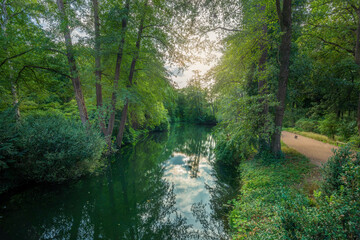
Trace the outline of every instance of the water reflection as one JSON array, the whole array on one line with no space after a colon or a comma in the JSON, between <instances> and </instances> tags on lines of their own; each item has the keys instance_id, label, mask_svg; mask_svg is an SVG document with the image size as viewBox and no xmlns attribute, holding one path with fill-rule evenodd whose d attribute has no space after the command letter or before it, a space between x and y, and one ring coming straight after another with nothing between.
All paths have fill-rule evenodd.
<instances>
[{"instance_id":1,"label":"water reflection","mask_svg":"<svg viewBox=\"0 0 360 240\"><path fill-rule=\"evenodd\" d=\"M21 193L1 202L0 219L0 239L144 239L226 239L226 221L224 222L226 198L230 196L231 182L221 175L222 168L215 165L213 149L215 144L211 136L209 128L189 126L171 128L170 133L164 133L154 134L134 146L125 147L110 159L111 163L103 176L89 178L67 186L39 187Z\"/></svg>"}]
</instances>

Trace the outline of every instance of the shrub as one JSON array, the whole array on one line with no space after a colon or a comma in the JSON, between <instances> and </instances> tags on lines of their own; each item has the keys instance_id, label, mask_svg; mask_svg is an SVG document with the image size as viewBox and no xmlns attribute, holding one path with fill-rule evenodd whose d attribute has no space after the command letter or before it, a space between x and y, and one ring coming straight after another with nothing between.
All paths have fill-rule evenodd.
<instances>
[{"instance_id":1,"label":"shrub","mask_svg":"<svg viewBox=\"0 0 360 240\"><path fill-rule=\"evenodd\" d=\"M301 118L303 119L299 119L295 124L295 127L300 130L302 131L311 132L316 132L317 130L317 122L313 120L307 119Z\"/></svg>"},{"instance_id":2,"label":"shrub","mask_svg":"<svg viewBox=\"0 0 360 240\"><path fill-rule=\"evenodd\" d=\"M353 136L349 139L349 143L352 144L350 145L356 148L359 148L360 146L360 137L359 135L355 135Z\"/></svg>"},{"instance_id":3,"label":"shrub","mask_svg":"<svg viewBox=\"0 0 360 240\"><path fill-rule=\"evenodd\" d=\"M26 118L21 125L19 131L20 137L17 146L22 155L19 159L16 166L22 176L26 179L39 182L61 182L70 179L74 179L86 174L94 172L101 164L101 155L104 148L105 144L98 131L91 128L86 128L79 122L67 119L61 115L54 115L45 114L41 115L33 115Z\"/></svg>"},{"instance_id":4,"label":"shrub","mask_svg":"<svg viewBox=\"0 0 360 240\"><path fill-rule=\"evenodd\" d=\"M237 149L234 145L232 141L227 141L224 139L222 139L217 141L217 143L215 147L216 161L226 166L230 166L234 167L239 165L241 159L241 155L239 153Z\"/></svg>"},{"instance_id":5,"label":"shrub","mask_svg":"<svg viewBox=\"0 0 360 240\"><path fill-rule=\"evenodd\" d=\"M360 239L360 154L353 154L348 147L337 150L334 156L324 165L323 174L324 181L319 191L315 191L311 198L294 188L289 186L301 180L301 167L292 163L287 166L286 164L274 167L270 165L265 167L262 162L258 160L259 164L249 168L253 161L246 162L242 164L243 169L242 174L243 186L238 200L234 201L234 209L230 215L231 225L235 231L233 239L353 239Z\"/></svg>"},{"instance_id":6,"label":"shrub","mask_svg":"<svg viewBox=\"0 0 360 240\"><path fill-rule=\"evenodd\" d=\"M334 192L339 190L341 185L343 184L343 180L341 179L345 171L343 167L351 161L351 156L352 152L351 152L349 147L347 145L346 147L338 149L339 150L334 150L334 156L332 156L324 166L322 170L323 174L323 179L322 188L324 192L328 195L330 195Z\"/></svg>"},{"instance_id":7,"label":"shrub","mask_svg":"<svg viewBox=\"0 0 360 240\"><path fill-rule=\"evenodd\" d=\"M152 130L157 132L168 131L170 128L170 124L168 119L166 118L164 118L160 123L159 125L155 126L156 127Z\"/></svg>"},{"instance_id":8,"label":"shrub","mask_svg":"<svg viewBox=\"0 0 360 240\"><path fill-rule=\"evenodd\" d=\"M349 147L344 147L334 152L334 156L330 158L323 168L323 182L320 191L314 193L313 205L304 195L298 194L294 197L285 197L284 200L278 208L278 213L280 225L279 231L285 236L295 239L360 239L360 210L360 155L352 153Z\"/></svg>"},{"instance_id":9,"label":"shrub","mask_svg":"<svg viewBox=\"0 0 360 240\"><path fill-rule=\"evenodd\" d=\"M320 122L319 128L321 133L326 135L332 139L335 139L335 135L337 132L338 124L338 120L335 114L329 114L327 115L326 115L325 119L321 121Z\"/></svg>"},{"instance_id":10,"label":"shrub","mask_svg":"<svg viewBox=\"0 0 360 240\"><path fill-rule=\"evenodd\" d=\"M3 169L8 168L14 162L13 158L18 154L15 144L18 138L18 135L16 129L16 122L15 113L14 109L11 108L4 111L0 113L0 171Z\"/></svg>"},{"instance_id":11,"label":"shrub","mask_svg":"<svg viewBox=\"0 0 360 240\"><path fill-rule=\"evenodd\" d=\"M357 125L356 121L352 121L346 120L340 123L338 129L339 134L342 138L343 140L348 141L353 135L357 135Z\"/></svg>"}]
</instances>

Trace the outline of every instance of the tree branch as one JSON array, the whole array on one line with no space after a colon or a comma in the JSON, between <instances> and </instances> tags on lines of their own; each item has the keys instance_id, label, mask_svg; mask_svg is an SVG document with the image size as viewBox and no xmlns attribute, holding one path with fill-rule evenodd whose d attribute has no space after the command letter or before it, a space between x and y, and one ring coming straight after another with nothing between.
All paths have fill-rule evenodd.
<instances>
[{"instance_id":1,"label":"tree branch","mask_svg":"<svg viewBox=\"0 0 360 240\"><path fill-rule=\"evenodd\" d=\"M31 49L30 49L21 53L15 55L4 59L0 64L0 68L9 60L16 58L25 54L29 52L34 50L34 48L33 48Z\"/></svg>"},{"instance_id":2,"label":"tree branch","mask_svg":"<svg viewBox=\"0 0 360 240\"><path fill-rule=\"evenodd\" d=\"M149 24L151 25L144 26L143 29L145 29L151 27L164 27L167 25L163 24Z\"/></svg>"},{"instance_id":3,"label":"tree branch","mask_svg":"<svg viewBox=\"0 0 360 240\"><path fill-rule=\"evenodd\" d=\"M303 35L308 35L312 37L314 37L320 40L326 44L334 46L347 52L352 54L356 54L355 53L354 51L341 46L342 45L336 44L338 43L331 42L326 40L321 37L312 35L313 34L305 34Z\"/></svg>"},{"instance_id":4,"label":"tree branch","mask_svg":"<svg viewBox=\"0 0 360 240\"><path fill-rule=\"evenodd\" d=\"M56 52L66 56L68 55L64 52L56 49L50 48L43 48L46 50Z\"/></svg>"},{"instance_id":5,"label":"tree branch","mask_svg":"<svg viewBox=\"0 0 360 240\"><path fill-rule=\"evenodd\" d=\"M168 47L167 44L166 44L160 39L154 36L148 35L144 35L141 37L146 38L151 38L156 40L160 42L163 46Z\"/></svg>"},{"instance_id":6,"label":"tree branch","mask_svg":"<svg viewBox=\"0 0 360 240\"><path fill-rule=\"evenodd\" d=\"M34 68L46 70L53 72L54 72L67 78L71 79L71 76L70 76L59 71L58 70L47 67L36 66L30 65L26 65L22 68Z\"/></svg>"}]
</instances>

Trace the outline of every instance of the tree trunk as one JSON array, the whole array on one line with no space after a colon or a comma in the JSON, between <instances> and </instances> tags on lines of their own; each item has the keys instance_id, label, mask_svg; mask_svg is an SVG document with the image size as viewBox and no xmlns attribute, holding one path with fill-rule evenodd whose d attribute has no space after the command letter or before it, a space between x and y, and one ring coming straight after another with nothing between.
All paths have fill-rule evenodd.
<instances>
[{"instance_id":1,"label":"tree trunk","mask_svg":"<svg viewBox=\"0 0 360 240\"><path fill-rule=\"evenodd\" d=\"M133 57L131 64L129 76L128 81L129 79L129 88L133 83L133 79L135 71L135 67L139 56L140 47L141 43L142 35L144 27L144 23L146 15L146 9L148 4L148 0L145 2L144 9L144 13L142 16L138 30L138 34L136 44L136 50ZM121 147L121 144L125 127L125 123L127 116L128 109L128 105L129 103L127 98L126 102L122 113L120 126L116 142L119 148Z\"/></svg>"},{"instance_id":2,"label":"tree trunk","mask_svg":"<svg viewBox=\"0 0 360 240\"><path fill-rule=\"evenodd\" d=\"M283 0L283 8L281 11L280 0L276 0L277 10L282 33L281 42L279 51L280 55L280 65L279 82L277 96L277 100L279 105L275 107L275 130L272 136L271 150L274 155L279 156L281 152L281 144L280 142L281 138L282 124L284 115L285 107L287 86L289 73L289 64L291 48L291 33L292 29L291 6L292 0Z\"/></svg>"},{"instance_id":3,"label":"tree trunk","mask_svg":"<svg viewBox=\"0 0 360 240\"><path fill-rule=\"evenodd\" d=\"M357 13L358 21L356 33L356 37L355 54L355 61L356 63L359 67L360 69L360 8L355 12ZM357 119L358 133L360 136L360 93L359 95L357 113ZM358 74L360 77L360 71L359 69Z\"/></svg>"},{"instance_id":4,"label":"tree trunk","mask_svg":"<svg viewBox=\"0 0 360 240\"><path fill-rule=\"evenodd\" d=\"M127 98L121 115L121 119L119 129L117 136L116 141L118 147L121 148L122 142L123 137L125 128L126 121L128 109L128 105L129 103Z\"/></svg>"},{"instance_id":5,"label":"tree trunk","mask_svg":"<svg viewBox=\"0 0 360 240\"><path fill-rule=\"evenodd\" d=\"M129 11L130 5L129 0L127 0L125 6L125 11L126 11L125 15L122 20L122 22L121 37L118 51L117 56L115 68L114 85L114 87L111 100L111 111L106 135L107 137L107 142L110 149L111 149L111 137L113 132L115 119L115 115L117 98L117 94L116 92L118 88L118 83L120 76L121 65L123 57L123 53L125 42L126 31L128 21Z\"/></svg>"},{"instance_id":6,"label":"tree trunk","mask_svg":"<svg viewBox=\"0 0 360 240\"><path fill-rule=\"evenodd\" d=\"M17 87L16 83L12 82L11 83L11 90L13 97L13 105L15 109L15 115L17 120L20 120L20 116L19 103L17 92Z\"/></svg>"},{"instance_id":7,"label":"tree trunk","mask_svg":"<svg viewBox=\"0 0 360 240\"><path fill-rule=\"evenodd\" d=\"M261 55L259 61L259 70L258 89L258 93L260 96L259 102L262 108L261 113L260 127L262 131L260 132L259 143L259 150L268 149L269 145L268 141L265 137L268 131L267 127L268 123L267 121L267 117L269 110L268 102L267 101L266 96L268 93L268 88L266 74L266 64L268 55L267 44L266 35L267 37L267 26L265 22L262 27L262 36L260 40L260 49ZM261 6L260 9L263 12L265 12L265 6ZM265 21L265 19L262 20Z\"/></svg>"},{"instance_id":8,"label":"tree trunk","mask_svg":"<svg viewBox=\"0 0 360 240\"><path fill-rule=\"evenodd\" d=\"M79 75L74 54L72 43L70 31L68 24L68 21L64 6L64 4L63 0L57 0L58 9L60 13L60 16L63 34L64 34L65 42L67 53L68 62L71 75L71 79L73 84L75 96L77 103L81 120L84 125L88 122L88 116L84 98L81 87L81 84Z\"/></svg>"},{"instance_id":9,"label":"tree trunk","mask_svg":"<svg viewBox=\"0 0 360 240\"><path fill-rule=\"evenodd\" d=\"M104 121L104 112L103 107L102 90L101 79L102 75L101 68L101 52L100 31L100 26L98 8L98 0L92 0L93 6L94 15L95 43L95 72L96 84L95 82L96 88L96 94L97 108L99 112L99 120L100 128L103 134L106 135L106 129Z\"/></svg>"}]
</instances>

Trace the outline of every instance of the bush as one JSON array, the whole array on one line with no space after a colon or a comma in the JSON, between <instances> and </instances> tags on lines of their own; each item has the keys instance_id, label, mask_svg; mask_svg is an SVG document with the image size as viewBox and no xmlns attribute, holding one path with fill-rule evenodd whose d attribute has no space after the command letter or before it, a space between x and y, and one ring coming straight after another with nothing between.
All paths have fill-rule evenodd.
<instances>
[{"instance_id":1,"label":"bush","mask_svg":"<svg viewBox=\"0 0 360 240\"><path fill-rule=\"evenodd\" d=\"M330 114L326 115L325 119L321 121L320 122L319 128L321 133L326 135L327 136L332 139L335 139L335 135L337 132L338 124L338 120L335 114Z\"/></svg>"},{"instance_id":2,"label":"bush","mask_svg":"<svg viewBox=\"0 0 360 240\"><path fill-rule=\"evenodd\" d=\"M157 127L156 125L155 128L152 130L158 132L168 131L170 128L170 124L168 119L166 118L164 118Z\"/></svg>"},{"instance_id":3,"label":"bush","mask_svg":"<svg viewBox=\"0 0 360 240\"><path fill-rule=\"evenodd\" d=\"M353 239L360 239L360 154L353 154L348 147L337 150L334 156L324 165L323 174L324 181L319 191L315 191L313 196L309 197L301 191L291 186L301 181L302 176L306 171L306 162L302 161L304 165L297 165L293 163L264 166L260 160L257 165L252 161L242 162L242 180L243 184L239 198L234 201L234 209L230 215L230 221L234 232L233 239ZM289 153L286 158L295 159Z\"/></svg>"},{"instance_id":4,"label":"bush","mask_svg":"<svg viewBox=\"0 0 360 240\"><path fill-rule=\"evenodd\" d=\"M16 141L17 143L18 135L16 129L16 120L15 113L14 109L11 108L0 113L0 171L6 168L9 168L14 161L14 157L19 154L15 146Z\"/></svg>"},{"instance_id":5,"label":"bush","mask_svg":"<svg viewBox=\"0 0 360 240\"><path fill-rule=\"evenodd\" d=\"M305 195L297 194L292 197L288 195L282 198L284 199L277 208L278 219L276 221L280 223L278 228L279 234L282 238L293 239L360 239L360 164L360 154L355 155L349 150L349 146L336 151L334 156L330 158L323 168L323 175L324 181L320 190L314 193L314 200L310 201Z\"/></svg>"},{"instance_id":6,"label":"bush","mask_svg":"<svg viewBox=\"0 0 360 240\"><path fill-rule=\"evenodd\" d=\"M38 182L61 182L70 179L74 179L94 171L101 166L101 155L104 148L105 144L98 131L91 128L86 128L79 122L67 119L61 115L54 115L44 114L42 115L35 115L27 117L20 126L19 133L20 137L17 146L21 155L17 162L16 167L23 178Z\"/></svg>"},{"instance_id":7,"label":"bush","mask_svg":"<svg viewBox=\"0 0 360 240\"><path fill-rule=\"evenodd\" d=\"M357 135L357 125L356 121L347 120L340 122L338 129L339 134L342 138L344 141L348 141L353 135Z\"/></svg>"},{"instance_id":8,"label":"bush","mask_svg":"<svg viewBox=\"0 0 360 240\"><path fill-rule=\"evenodd\" d=\"M349 147L347 146L348 147L341 148L337 150L334 150L334 156L332 156L324 166L322 170L323 172L323 178L322 188L324 192L328 195L331 195L333 192L338 191L343 184L343 180L342 177L345 171L344 166L350 162L352 157L351 156L352 152L351 152Z\"/></svg>"},{"instance_id":9,"label":"bush","mask_svg":"<svg viewBox=\"0 0 360 240\"><path fill-rule=\"evenodd\" d=\"M219 139L216 145L215 146L216 162L220 163L228 167L235 167L239 165L241 159L241 155L239 153L236 147L233 143L232 141L228 141L224 139Z\"/></svg>"},{"instance_id":10,"label":"bush","mask_svg":"<svg viewBox=\"0 0 360 240\"><path fill-rule=\"evenodd\" d=\"M360 146L360 137L359 135L355 135L353 136L349 139L349 141L350 145L356 148L359 148Z\"/></svg>"},{"instance_id":11,"label":"bush","mask_svg":"<svg viewBox=\"0 0 360 240\"><path fill-rule=\"evenodd\" d=\"M317 132L317 122L313 120L302 118L304 119L299 119L295 124L295 126L298 130L308 132Z\"/></svg>"}]
</instances>

